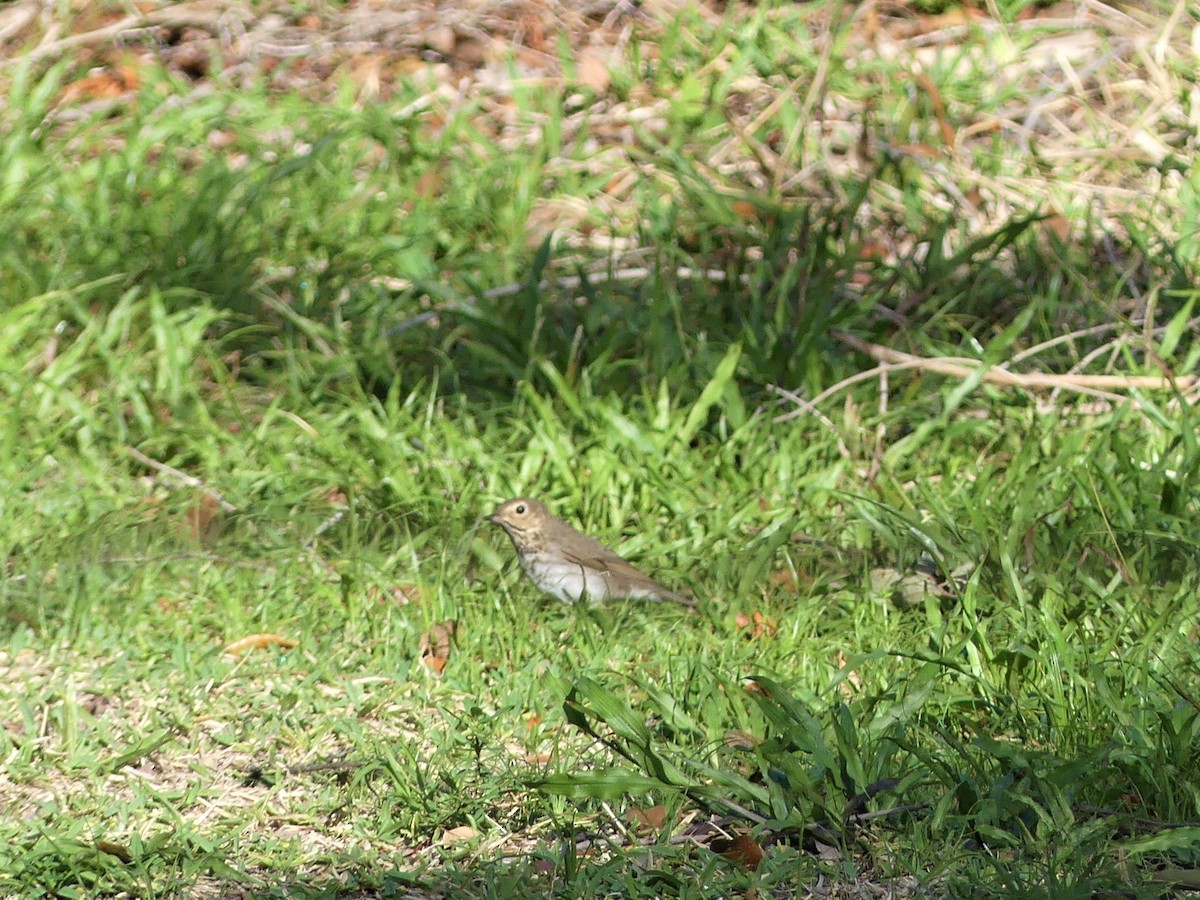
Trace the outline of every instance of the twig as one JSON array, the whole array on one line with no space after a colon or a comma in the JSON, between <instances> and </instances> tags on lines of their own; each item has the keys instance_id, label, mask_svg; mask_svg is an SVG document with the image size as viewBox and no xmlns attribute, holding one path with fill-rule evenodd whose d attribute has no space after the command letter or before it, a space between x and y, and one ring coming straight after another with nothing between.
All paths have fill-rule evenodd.
<instances>
[{"instance_id":1,"label":"twig","mask_svg":"<svg viewBox=\"0 0 1200 900\"><path fill-rule=\"evenodd\" d=\"M789 419L802 412L807 412L811 414L835 436L839 453L848 460L852 458L851 453L837 429L836 425L815 406L794 392L772 384L768 384L766 389L798 405L800 410L790 412L775 418L773 422L778 423Z\"/></svg>"},{"instance_id":2,"label":"twig","mask_svg":"<svg viewBox=\"0 0 1200 900\"><path fill-rule=\"evenodd\" d=\"M87 32L74 35L44 44L21 56L14 56L12 62L38 62L47 57L55 57L82 46L101 43L122 33L157 26L166 26L179 29L189 26L213 28L230 9L237 10L236 6L229 9L218 9L186 4L177 4L142 14L129 15L115 23ZM243 10L243 17L249 21L250 15Z\"/></svg>"},{"instance_id":3,"label":"twig","mask_svg":"<svg viewBox=\"0 0 1200 900\"><path fill-rule=\"evenodd\" d=\"M223 511L230 513L237 513L237 507L227 501L215 490L207 486L200 480L181 471L147 456L132 446L126 446L127 454L148 467L179 482L185 486L200 489L220 506Z\"/></svg>"},{"instance_id":4,"label":"twig","mask_svg":"<svg viewBox=\"0 0 1200 900\"><path fill-rule=\"evenodd\" d=\"M1082 814L1123 819L1127 825L1134 826L1148 832L1155 832L1188 828L1200 828L1200 822L1192 821L1171 821L1165 822L1147 818L1132 816L1117 810L1113 810L1087 804L1081 804L1077 809Z\"/></svg>"},{"instance_id":5,"label":"twig","mask_svg":"<svg viewBox=\"0 0 1200 900\"><path fill-rule=\"evenodd\" d=\"M601 806L610 819L617 830L629 845L635 841L620 819L615 813L607 801L602 801Z\"/></svg>"},{"instance_id":6,"label":"twig","mask_svg":"<svg viewBox=\"0 0 1200 900\"><path fill-rule=\"evenodd\" d=\"M869 821L873 819L917 811L930 808L931 804L924 802L905 804L874 811L859 813L846 817L846 823L855 823Z\"/></svg>"},{"instance_id":7,"label":"twig","mask_svg":"<svg viewBox=\"0 0 1200 900\"><path fill-rule=\"evenodd\" d=\"M1138 375L1058 375L1043 373L1016 373L981 362L952 358L922 358L866 341L844 332L834 331L834 336L840 341L882 363L910 365L931 372L968 379L984 369L983 380L990 383L1028 389L1049 388L1065 388L1082 392L1114 390L1188 390L1197 384L1197 375L1184 375L1173 377Z\"/></svg>"},{"instance_id":8,"label":"twig","mask_svg":"<svg viewBox=\"0 0 1200 900\"><path fill-rule=\"evenodd\" d=\"M812 407L818 407L825 400L839 392L859 382L871 380L884 373L922 367L918 362L902 364L884 364L871 369L851 375L820 392L817 396L805 402ZM791 420L807 413L808 407L798 409L777 417L772 421L777 424Z\"/></svg>"},{"instance_id":9,"label":"twig","mask_svg":"<svg viewBox=\"0 0 1200 900\"><path fill-rule=\"evenodd\" d=\"M865 479L868 484L873 483L882 467L887 428L886 424L890 393L889 370L884 369L880 372L879 389L879 399L877 413L879 421L876 427L875 444L872 460Z\"/></svg>"}]
</instances>

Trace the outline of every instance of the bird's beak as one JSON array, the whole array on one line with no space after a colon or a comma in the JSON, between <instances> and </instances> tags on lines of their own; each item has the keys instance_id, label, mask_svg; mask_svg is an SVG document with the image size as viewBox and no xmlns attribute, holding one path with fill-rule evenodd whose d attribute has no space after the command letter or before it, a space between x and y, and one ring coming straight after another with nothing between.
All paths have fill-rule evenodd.
<instances>
[{"instance_id":1,"label":"bird's beak","mask_svg":"<svg viewBox=\"0 0 1200 900\"><path fill-rule=\"evenodd\" d=\"M495 513L484 517L485 521L495 524L501 524Z\"/></svg>"}]
</instances>

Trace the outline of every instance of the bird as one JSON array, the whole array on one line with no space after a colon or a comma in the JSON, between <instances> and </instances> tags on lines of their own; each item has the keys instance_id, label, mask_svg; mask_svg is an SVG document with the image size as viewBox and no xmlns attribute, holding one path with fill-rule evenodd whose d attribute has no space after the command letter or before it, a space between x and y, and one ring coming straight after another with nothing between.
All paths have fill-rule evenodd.
<instances>
[{"instance_id":1,"label":"bird","mask_svg":"<svg viewBox=\"0 0 1200 900\"><path fill-rule=\"evenodd\" d=\"M598 541L551 514L544 504L532 498L516 498L501 504L486 520L502 527L512 541L524 573L541 589L565 603L576 603L582 600L595 604L611 598L626 598L674 601L689 606L694 606L694 601L659 584Z\"/></svg>"}]
</instances>

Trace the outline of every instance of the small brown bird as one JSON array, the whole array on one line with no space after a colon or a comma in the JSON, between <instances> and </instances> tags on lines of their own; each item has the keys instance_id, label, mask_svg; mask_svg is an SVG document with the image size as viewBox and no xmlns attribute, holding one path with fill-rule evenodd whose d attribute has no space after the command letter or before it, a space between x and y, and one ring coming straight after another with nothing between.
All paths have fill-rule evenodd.
<instances>
[{"instance_id":1,"label":"small brown bird","mask_svg":"<svg viewBox=\"0 0 1200 900\"><path fill-rule=\"evenodd\" d=\"M504 528L513 543L523 570L538 587L564 602L573 603L585 599L595 604L610 598L631 598L673 601L692 606L693 601L657 583L598 541L550 514L544 504L529 498L519 498L503 503L487 520Z\"/></svg>"}]
</instances>

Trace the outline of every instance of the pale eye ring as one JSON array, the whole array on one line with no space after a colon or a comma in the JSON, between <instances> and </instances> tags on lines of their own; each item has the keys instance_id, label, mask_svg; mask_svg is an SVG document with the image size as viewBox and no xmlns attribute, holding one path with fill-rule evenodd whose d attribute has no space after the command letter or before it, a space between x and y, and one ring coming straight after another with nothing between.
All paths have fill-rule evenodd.
<instances>
[{"instance_id":1,"label":"pale eye ring","mask_svg":"<svg viewBox=\"0 0 1200 900\"><path fill-rule=\"evenodd\" d=\"M524 504L520 504L515 508L515 512L520 516L526 512L526 508Z\"/></svg>"}]
</instances>

